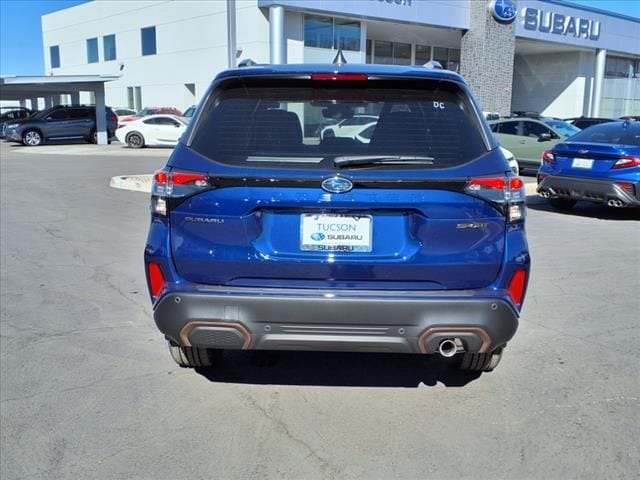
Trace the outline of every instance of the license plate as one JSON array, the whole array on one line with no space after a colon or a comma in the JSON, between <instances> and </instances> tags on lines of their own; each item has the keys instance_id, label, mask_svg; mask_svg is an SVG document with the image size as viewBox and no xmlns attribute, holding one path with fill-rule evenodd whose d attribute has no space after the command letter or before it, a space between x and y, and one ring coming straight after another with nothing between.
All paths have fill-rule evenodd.
<instances>
[{"instance_id":1,"label":"license plate","mask_svg":"<svg viewBox=\"0 0 640 480\"><path fill-rule=\"evenodd\" d=\"M592 168L593 164L593 159L578 158L574 158L572 163L572 167L575 168L585 168L589 169Z\"/></svg>"},{"instance_id":2,"label":"license plate","mask_svg":"<svg viewBox=\"0 0 640 480\"><path fill-rule=\"evenodd\" d=\"M342 252L372 252L372 220L370 216L333 215L328 214L302 214L300 225L300 250L313 251Z\"/></svg>"}]
</instances>

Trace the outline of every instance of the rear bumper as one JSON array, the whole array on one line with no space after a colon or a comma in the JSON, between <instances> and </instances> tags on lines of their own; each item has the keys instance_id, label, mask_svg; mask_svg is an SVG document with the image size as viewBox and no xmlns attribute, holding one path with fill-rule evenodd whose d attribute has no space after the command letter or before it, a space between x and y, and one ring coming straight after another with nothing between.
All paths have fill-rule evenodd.
<instances>
[{"instance_id":1,"label":"rear bumper","mask_svg":"<svg viewBox=\"0 0 640 480\"><path fill-rule=\"evenodd\" d=\"M503 298L491 297L479 297L463 291L442 293L376 292L331 291L279 289L250 290L246 289L209 288L201 291L185 293L175 292L165 294L154 307L154 318L159 329L170 340L179 345L231 349L392 352L405 353L435 353L441 341L448 338L459 338L465 351L483 353L504 346L514 335L518 325L518 315L511 304Z\"/></svg>"},{"instance_id":2,"label":"rear bumper","mask_svg":"<svg viewBox=\"0 0 640 480\"><path fill-rule=\"evenodd\" d=\"M538 185L537 192L546 197L556 198L558 197L589 201L599 203L607 203L611 200L619 200L625 205L640 206L640 186L638 182L619 180L604 180L578 177L548 175L541 180ZM631 189L623 188L617 182L631 183L634 187Z\"/></svg>"}]
</instances>

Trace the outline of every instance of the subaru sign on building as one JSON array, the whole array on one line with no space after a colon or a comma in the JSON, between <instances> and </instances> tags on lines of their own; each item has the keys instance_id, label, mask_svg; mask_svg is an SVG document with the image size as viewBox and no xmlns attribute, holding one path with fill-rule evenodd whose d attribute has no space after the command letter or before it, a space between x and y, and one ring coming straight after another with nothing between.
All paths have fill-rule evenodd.
<instances>
[{"instance_id":1,"label":"subaru sign on building","mask_svg":"<svg viewBox=\"0 0 640 480\"><path fill-rule=\"evenodd\" d=\"M91 2L43 16L42 23L46 71L51 75L114 74L120 78L105 85L107 104L137 109L157 105L186 108L198 102L211 80L220 70L243 63L330 63L340 48L347 63L422 65L433 62L464 75L486 111L505 113L515 110L537 111L551 116L619 116L640 113L640 19L557 0L222 0L143 2L134 0L125 2ZM88 103L92 99L84 96L77 100Z\"/></svg>"}]
</instances>

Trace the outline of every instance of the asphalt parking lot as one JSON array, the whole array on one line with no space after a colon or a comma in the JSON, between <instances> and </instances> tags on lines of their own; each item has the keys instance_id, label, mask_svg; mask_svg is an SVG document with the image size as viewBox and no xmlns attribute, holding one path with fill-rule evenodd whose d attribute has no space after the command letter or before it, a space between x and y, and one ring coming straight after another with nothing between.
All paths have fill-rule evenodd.
<instances>
[{"instance_id":1,"label":"asphalt parking lot","mask_svg":"<svg viewBox=\"0 0 640 480\"><path fill-rule=\"evenodd\" d=\"M572 214L553 213L542 199L530 197L527 229L533 261L532 279L519 330L496 371L478 376L457 374L439 359L409 356L287 353L227 353L224 370L200 372L178 368L170 358L164 341L154 326L144 280L142 256L148 224L148 195L109 188L109 179L116 175L150 173L163 165L169 150L130 151L118 145L45 146L38 150L0 142L1 245L0 402L2 479L168 479L201 478L373 479L454 478L493 479L637 478L640 467L640 212L579 205Z\"/></svg>"}]
</instances>

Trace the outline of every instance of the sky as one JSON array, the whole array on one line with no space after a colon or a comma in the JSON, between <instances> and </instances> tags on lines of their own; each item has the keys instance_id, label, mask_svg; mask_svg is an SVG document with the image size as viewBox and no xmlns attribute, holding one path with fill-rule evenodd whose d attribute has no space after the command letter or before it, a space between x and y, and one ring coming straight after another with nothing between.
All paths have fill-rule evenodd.
<instances>
[{"instance_id":1,"label":"sky","mask_svg":"<svg viewBox=\"0 0 640 480\"><path fill-rule=\"evenodd\" d=\"M84 3L90 0L0 0L0 75L44 75L44 65L41 26L40 17L45 14ZM564 0L571 2L640 18L640 0Z\"/></svg>"}]
</instances>

